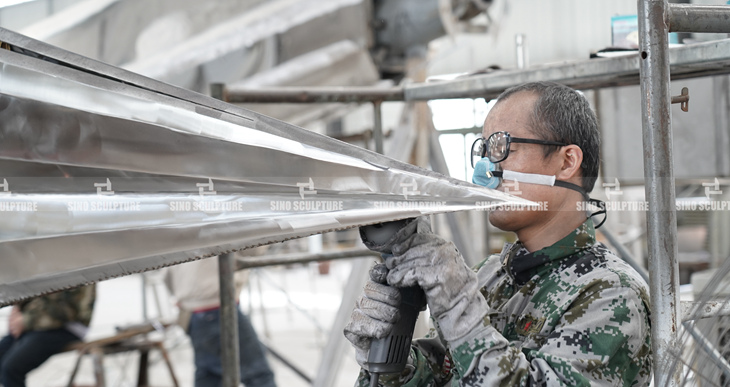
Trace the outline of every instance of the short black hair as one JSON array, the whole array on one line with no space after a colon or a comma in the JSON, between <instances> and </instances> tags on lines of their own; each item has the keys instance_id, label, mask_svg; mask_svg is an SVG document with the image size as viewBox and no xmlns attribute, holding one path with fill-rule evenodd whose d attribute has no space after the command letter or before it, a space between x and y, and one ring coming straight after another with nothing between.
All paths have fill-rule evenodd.
<instances>
[{"instance_id":1,"label":"short black hair","mask_svg":"<svg viewBox=\"0 0 730 387\"><path fill-rule=\"evenodd\" d=\"M567 86L552 82L530 82L506 90L497 98L497 104L520 92L529 92L537 95L530 120L530 125L535 134L545 140L574 144L580 147L583 153L583 160L581 164L582 188L591 193L597 179L600 161L600 136L597 118L588 101L581 93ZM559 147L545 146L545 157L556 151Z\"/></svg>"}]
</instances>

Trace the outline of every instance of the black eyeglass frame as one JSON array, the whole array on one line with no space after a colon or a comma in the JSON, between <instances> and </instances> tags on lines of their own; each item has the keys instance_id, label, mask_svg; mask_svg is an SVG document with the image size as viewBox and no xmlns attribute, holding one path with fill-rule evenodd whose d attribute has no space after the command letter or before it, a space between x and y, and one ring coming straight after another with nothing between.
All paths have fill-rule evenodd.
<instances>
[{"instance_id":1,"label":"black eyeglass frame","mask_svg":"<svg viewBox=\"0 0 730 387\"><path fill-rule=\"evenodd\" d=\"M471 157L470 161L473 169L475 165L474 152L475 147L478 142L482 142L482 151L479 158L480 159L488 156L490 161L495 164L505 160L508 156L510 151L510 143L519 143L534 144L550 146L567 146L568 144L552 141L534 139L520 138L511 136L509 132L503 131L492 133L488 138L478 137L472 145L470 153ZM493 159L491 154L487 155L489 139L498 134L503 134L506 138L506 142L504 156L500 159Z\"/></svg>"}]
</instances>

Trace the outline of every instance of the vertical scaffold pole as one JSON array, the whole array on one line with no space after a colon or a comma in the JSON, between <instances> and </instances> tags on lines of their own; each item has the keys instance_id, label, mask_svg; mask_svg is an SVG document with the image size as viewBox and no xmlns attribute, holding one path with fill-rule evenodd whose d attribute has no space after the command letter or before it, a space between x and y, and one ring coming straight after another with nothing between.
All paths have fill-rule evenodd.
<instances>
[{"instance_id":1,"label":"vertical scaffold pole","mask_svg":"<svg viewBox=\"0 0 730 387\"><path fill-rule=\"evenodd\" d=\"M652 348L654 359L654 381L656 386L678 386L681 367L675 367L671 350L675 345L679 325L677 321L679 283L676 238L677 232L673 165L669 77L670 73L668 50L667 0L638 0L638 19L640 39L640 72L644 161L645 190L648 203L647 224L650 282Z\"/></svg>"},{"instance_id":2,"label":"vertical scaffold pole","mask_svg":"<svg viewBox=\"0 0 730 387\"><path fill-rule=\"evenodd\" d=\"M237 298L234 276L235 270L234 266L235 260L234 253L227 253L219 256L218 258L220 285L220 315L221 337L221 358L223 379L222 382L223 387L238 387L240 383L239 354L238 320L236 300Z\"/></svg>"}]
</instances>

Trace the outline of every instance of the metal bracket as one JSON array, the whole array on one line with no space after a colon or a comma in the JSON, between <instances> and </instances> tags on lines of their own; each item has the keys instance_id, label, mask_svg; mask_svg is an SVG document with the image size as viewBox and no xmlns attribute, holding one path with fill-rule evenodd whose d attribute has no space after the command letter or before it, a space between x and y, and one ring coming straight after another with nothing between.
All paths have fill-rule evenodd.
<instances>
[{"instance_id":1,"label":"metal bracket","mask_svg":"<svg viewBox=\"0 0 730 387\"><path fill-rule=\"evenodd\" d=\"M681 103L680 104L681 111L688 112L688 103L690 98L689 96L689 92L687 87L683 87L680 95L671 97L671 104Z\"/></svg>"}]
</instances>

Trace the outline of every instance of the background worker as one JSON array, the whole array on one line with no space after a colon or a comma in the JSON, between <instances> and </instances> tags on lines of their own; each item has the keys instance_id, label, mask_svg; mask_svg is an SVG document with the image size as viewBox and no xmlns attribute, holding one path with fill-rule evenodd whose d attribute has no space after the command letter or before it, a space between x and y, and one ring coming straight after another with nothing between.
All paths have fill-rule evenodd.
<instances>
[{"instance_id":1,"label":"background worker","mask_svg":"<svg viewBox=\"0 0 730 387\"><path fill-rule=\"evenodd\" d=\"M28 373L42 364L53 355L62 352L71 344L82 340L88 331L96 296L95 285L88 285L64 291L57 292L27 300L12 306L8 328L9 333L0 342L0 383L5 387L23 387Z\"/></svg>"},{"instance_id":2,"label":"background worker","mask_svg":"<svg viewBox=\"0 0 730 387\"><path fill-rule=\"evenodd\" d=\"M220 387L222 382L220 314L220 292L218 262L217 256L170 267L165 273L165 283L175 298L180 311L180 324L190 336L194 352L195 362L195 387ZM276 387L275 378L265 355L265 350L249 319L237 307L240 370L241 382L247 387ZM241 293L247 274L240 270L236 275L237 295Z\"/></svg>"}]
</instances>

